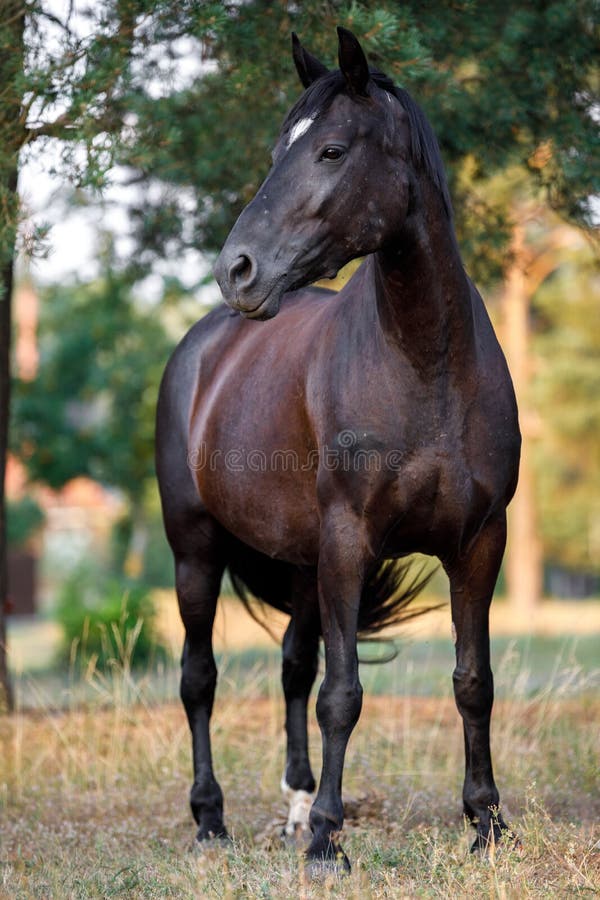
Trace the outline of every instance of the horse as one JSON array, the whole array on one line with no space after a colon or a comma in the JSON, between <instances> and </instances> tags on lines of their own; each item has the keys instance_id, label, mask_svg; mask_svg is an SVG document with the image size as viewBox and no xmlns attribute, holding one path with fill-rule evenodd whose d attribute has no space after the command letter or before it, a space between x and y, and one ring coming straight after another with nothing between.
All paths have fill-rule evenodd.
<instances>
[{"instance_id":1,"label":"horse","mask_svg":"<svg viewBox=\"0 0 600 900\"><path fill-rule=\"evenodd\" d=\"M406 557L416 551L438 558L449 577L455 663L453 686L465 742L464 813L476 830L474 851L508 836L493 773L489 734L493 698L488 613L505 546L506 508L517 486L520 440L516 400L507 366L481 298L464 270L455 234L451 201L438 145L429 121L409 94L369 64L354 34L338 27L338 69L329 70L293 36L293 58L304 89L282 125L268 176L231 230L213 269L225 301L190 329L166 366L158 400L156 458L165 529L174 555L178 603L185 630L180 693L192 734L194 777L190 800L199 842L227 840L222 792L214 773L209 728L217 676L211 633L222 576L227 568L243 599L247 592L291 616L283 640L282 682L286 708L287 757L281 786L291 806L286 832L307 829L307 871L349 871L351 865L339 841L343 823L342 780L346 746L362 708L357 639L400 617L419 586L406 577ZM322 739L322 769L317 790L308 755L307 704L316 675L320 639L324 644L325 672L315 704ZM339 293L310 286L360 256L365 260Z\"/></svg>"}]
</instances>

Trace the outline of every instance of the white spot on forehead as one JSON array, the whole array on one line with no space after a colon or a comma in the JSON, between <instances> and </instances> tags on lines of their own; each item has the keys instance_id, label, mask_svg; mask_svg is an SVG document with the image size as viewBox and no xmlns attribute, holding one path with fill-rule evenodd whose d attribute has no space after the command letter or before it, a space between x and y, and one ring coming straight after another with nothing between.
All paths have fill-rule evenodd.
<instances>
[{"instance_id":1,"label":"white spot on forehead","mask_svg":"<svg viewBox=\"0 0 600 900\"><path fill-rule=\"evenodd\" d=\"M308 130L314 121L314 117L308 117L300 120L294 125L290 132L287 144L288 148Z\"/></svg>"}]
</instances>

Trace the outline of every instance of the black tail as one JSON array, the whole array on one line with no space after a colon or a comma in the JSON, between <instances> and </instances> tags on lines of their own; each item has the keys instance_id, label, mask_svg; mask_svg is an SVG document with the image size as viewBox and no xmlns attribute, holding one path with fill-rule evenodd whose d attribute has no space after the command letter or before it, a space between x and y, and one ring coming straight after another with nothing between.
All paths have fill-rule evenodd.
<instances>
[{"instance_id":1,"label":"black tail","mask_svg":"<svg viewBox=\"0 0 600 900\"><path fill-rule=\"evenodd\" d=\"M435 573L436 567L427 572L425 565L415 570L412 558L408 557L400 560L386 560L379 564L368 577L363 588L358 620L358 638L363 639L368 638L386 628L399 625L439 606L440 604L419 607L412 609L406 609L430 581Z\"/></svg>"},{"instance_id":2,"label":"black tail","mask_svg":"<svg viewBox=\"0 0 600 900\"><path fill-rule=\"evenodd\" d=\"M265 604L287 614L292 613L291 590L293 567L288 563L273 559L255 551L240 542L236 542L232 549L227 571L233 589L251 617L264 628L275 642L280 643L268 625L268 611L264 608Z\"/></svg>"},{"instance_id":3,"label":"black tail","mask_svg":"<svg viewBox=\"0 0 600 900\"><path fill-rule=\"evenodd\" d=\"M370 573L363 588L358 620L358 639L368 640L383 629L399 625L439 606L439 604L407 608L429 582L437 569L426 570L425 566L416 569L411 558L407 557L401 560L388 560L381 563ZM291 565L240 547L227 568L233 589L252 618L259 624L275 639L267 620L266 604L291 615L291 585L293 570Z\"/></svg>"}]
</instances>

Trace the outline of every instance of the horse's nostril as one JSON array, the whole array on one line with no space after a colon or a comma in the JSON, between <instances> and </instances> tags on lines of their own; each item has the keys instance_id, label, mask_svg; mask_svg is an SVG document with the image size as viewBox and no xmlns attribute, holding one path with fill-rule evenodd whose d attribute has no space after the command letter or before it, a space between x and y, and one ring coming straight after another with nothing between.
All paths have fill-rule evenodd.
<instances>
[{"instance_id":1,"label":"horse's nostril","mask_svg":"<svg viewBox=\"0 0 600 900\"><path fill-rule=\"evenodd\" d=\"M252 260L244 254L240 254L236 259L231 266L229 272L230 281L240 287L247 286L253 278L255 269Z\"/></svg>"}]
</instances>

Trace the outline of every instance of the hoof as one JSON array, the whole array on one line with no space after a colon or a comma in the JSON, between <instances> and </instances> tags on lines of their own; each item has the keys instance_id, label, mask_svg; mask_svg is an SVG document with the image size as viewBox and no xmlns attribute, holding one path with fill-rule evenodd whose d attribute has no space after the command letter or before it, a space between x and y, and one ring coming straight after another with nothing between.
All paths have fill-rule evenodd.
<instances>
[{"instance_id":1,"label":"hoof","mask_svg":"<svg viewBox=\"0 0 600 900\"><path fill-rule=\"evenodd\" d=\"M351 866L347 856L338 844L325 854L313 856L306 856L304 867L305 876L308 880L313 881L342 878L350 874Z\"/></svg>"},{"instance_id":2,"label":"hoof","mask_svg":"<svg viewBox=\"0 0 600 900\"><path fill-rule=\"evenodd\" d=\"M199 830L194 841L192 849L196 852L202 854L209 853L214 850L215 851L227 849L231 848L232 844L231 838L225 830L217 834L210 832L207 833L202 830Z\"/></svg>"},{"instance_id":3,"label":"hoof","mask_svg":"<svg viewBox=\"0 0 600 900\"><path fill-rule=\"evenodd\" d=\"M490 856L498 849L513 851L521 851L523 847L521 842L517 835L504 823L500 824L494 823L492 827L486 832L478 832L477 836L471 847L471 853L478 853L484 856Z\"/></svg>"},{"instance_id":4,"label":"hoof","mask_svg":"<svg viewBox=\"0 0 600 900\"><path fill-rule=\"evenodd\" d=\"M334 880L344 878L350 874L351 868L348 860L345 856L343 864L335 860L329 860L324 858L307 860L304 867L304 872L307 880L315 882L319 881Z\"/></svg>"}]
</instances>

